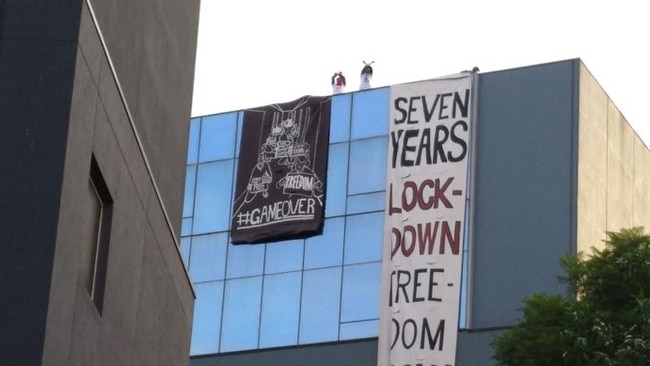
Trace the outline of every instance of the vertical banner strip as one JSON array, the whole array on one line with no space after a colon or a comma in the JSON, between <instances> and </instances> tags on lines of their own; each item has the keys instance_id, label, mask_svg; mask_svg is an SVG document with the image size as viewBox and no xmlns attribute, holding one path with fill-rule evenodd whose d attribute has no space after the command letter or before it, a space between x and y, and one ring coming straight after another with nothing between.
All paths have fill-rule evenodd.
<instances>
[{"instance_id":1,"label":"vertical banner strip","mask_svg":"<svg viewBox=\"0 0 650 366\"><path fill-rule=\"evenodd\" d=\"M325 186L327 167L331 98L306 96L292 102L277 104L246 110L244 114L241 145L231 223L231 237L233 243L260 243L316 235L322 231L324 220Z\"/></svg>"},{"instance_id":2,"label":"vertical banner strip","mask_svg":"<svg viewBox=\"0 0 650 366\"><path fill-rule=\"evenodd\" d=\"M471 86L471 74L465 73L439 79L391 86L384 239L378 365L384 366L427 365L454 366L458 331L463 245L465 219L472 105Z\"/></svg>"}]
</instances>

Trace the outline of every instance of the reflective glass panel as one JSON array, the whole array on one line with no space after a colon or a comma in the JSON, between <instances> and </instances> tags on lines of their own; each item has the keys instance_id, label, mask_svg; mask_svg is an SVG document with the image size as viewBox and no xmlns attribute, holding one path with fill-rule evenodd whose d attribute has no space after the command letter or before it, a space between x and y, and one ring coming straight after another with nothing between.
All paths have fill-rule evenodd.
<instances>
[{"instance_id":1,"label":"reflective glass panel","mask_svg":"<svg viewBox=\"0 0 650 366\"><path fill-rule=\"evenodd\" d=\"M183 217L189 217L193 215L194 203L194 194L196 179L196 172L197 168L196 165L187 166L186 173L184 194Z\"/></svg>"},{"instance_id":2,"label":"reflective glass panel","mask_svg":"<svg viewBox=\"0 0 650 366\"><path fill-rule=\"evenodd\" d=\"M340 340L360 339L362 338L377 337L379 333L379 324L378 320L368 320L370 321L365 321L346 323L341 323L340 336Z\"/></svg>"},{"instance_id":3,"label":"reflective glass panel","mask_svg":"<svg viewBox=\"0 0 650 366\"><path fill-rule=\"evenodd\" d=\"M293 271L298 271L302 269L303 259L304 240L300 239L273 243L267 245L266 252L266 256L265 273L277 273Z\"/></svg>"},{"instance_id":4,"label":"reflective glass panel","mask_svg":"<svg viewBox=\"0 0 650 366\"><path fill-rule=\"evenodd\" d=\"M349 140L350 120L351 116L350 112L351 102L351 94L343 94L332 97L330 131L330 143L340 142Z\"/></svg>"},{"instance_id":5,"label":"reflective glass panel","mask_svg":"<svg viewBox=\"0 0 650 366\"><path fill-rule=\"evenodd\" d=\"M192 218L184 218L183 220L182 218L181 235L182 236L186 236L191 235L193 220Z\"/></svg>"},{"instance_id":6,"label":"reflective glass panel","mask_svg":"<svg viewBox=\"0 0 650 366\"><path fill-rule=\"evenodd\" d=\"M387 137L369 139L351 142L350 158L348 194L352 195L356 194L381 191L385 190L387 145Z\"/></svg>"},{"instance_id":7,"label":"reflective glass panel","mask_svg":"<svg viewBox=\"0 0 650 366\"><path fill-rule=\"evenodd\" d=\"M351 140L370 137L383 136L388 134L389 125L388 121L389 111L390 88L380 88L353 94L352 105Z\"/></svg>"},{"instance_id":8,"label":"reflective glass panel","mask_svg":"<svg viewBox=\"0 0 650 366\"><path fill-rule=\"evenodd\" d=\"M303 274L303 286L301 304L299 340L300 344L330 341L337 340L338 335L340 291L341 281L341 267L329 268L305 271Z\"/></svg>"},{"instance_id":9,"label":"reflective glass panel","mask_svg":"<svg viewBox=\"0 0 650 366\"><path fill-rule=\"evenodd\" d=\"M343 292L341 306L341 321L345 322L374 319L379 319L379 302L381 278L381 262L345 266L343 272Z\"/></svg>"},{"instance_id":10,"label":"reflective glass panel","mask_svg":"<svg viewBox=\"0 0 650 366\"><path fill-rule=\"evenodd\" d=\"M348 162L348 143L333 144L329 146L327 177L325 214L328 217L343 215L345 211Z\"/></svg>"},{"instance_id":11,"label":"reflective glass panel","mask_svg":"<svg viewBox=\"0 0 650 366\"><path fill-rule=\"evenodd\" d=\"M344 263L347 264L358 263L381 260L383 240L383 224L384 212L376 212L365 214L355 215L346 217L345 240Z\"/></svg>"},{"instance_id":12,"label":"reflective glass panel","mask_svg":"<svg viewBox=\"0 0 650 366\"><path fill-rule=\"evenodd\" d=\"M198 157L199 140L200 128L200 124L201 118L195 118L190 121L189 139L188 144L187 164L196 164Z\"/></svg>"},{"instance_id":13,"label":"reflective glass panel","mask_svg":"<svg viewBox=\"0 0 650 366\"><path fill-rule=\"evenodd\" d=\"M254 276L261 275L263 272L265 245L249 245L245 244L241 245L228 244L227 278Z\"/></svg>"},{"instance_id":14,"label":"reflective glass panel","mask_svg":"<svg viewBox=\"0 0 650 366\"><path fill-rule=\"evenodd\" d=\"M343 248L344 218L340 217L337 218L330 218L325 220L323 234L318 236L312 237L306 240L304 264L305 269L310 269L340 265L342 264Z\"/></svg>"},{"instance_id":15,"label":"reflective glass panel","mask_svg":"<svg viewBox=\"0 0 650 366\"><path fill-rule=\"evenodd\" d=\"M227 352L248 349L254 349L258 347L258 340L262 285L262 276L248 278L227 280L225 292L220 352Z\"/></svg>"},{"instance_id":16,"label":"reflective glass panel","mask_svg":"<svg viewBox=\"0 0 650 366\"><path fill-rule=\"evenodd\" d=\"M239 156L241 144L241 141L243 122L244 111L239 111L237 114L237 130L236 139L235 144L236 142L236 148L235 157L238 158Z\"/></svg>"},{"instance_id":17,"label":"reflective glass panel","mask_svg":"<svg viewBox=\"0 0 650 366\"><path fill-rule=\"evenodd\" d=\"M228 160L213 163L201 164L198 168L195 203L193 233L196 234L228 230L230 225L230 214L233 166L233 160Z\"/></svg>"},{"instance_id":18,"label":"reflective glass panel","mask_svg":"<svg viewBox=\"0 0 650 366\"><path fill-rule=\"evenodd\" d=\"M199 162L206 162L210 161L234 158L235 150L236 124L237 112L222 114L205 117L202 118L200 145L199 148Z\"/></svg>"},{"instance_id":19,"label":"reflective glass panel","mask_svg":"<svg viewBox=\"0 0 650 366\"><path fill-rule=\"evenodd\" d=\"M273 347L297 344L298 334L298 324L300 309L301 272L291 272L282 274L265 276L264 281L261 322L260 329L260 347Z\"/></svg>"},{"instance_id":20,"label":"reflective glass panel","mask_svg":"<svg viewBox=\"0 0 650 366\"><path fill-rule=\"evenodd\" d=\"M191 354L195 355L202 354L214 353L218 352L219 338L219 331L221 323L221 310L223 295L223 280L216 282L211 282L195 284L196 298L194 308L194 320L192 329L191 346Z\"/></svg>"},{"instance_id":21,"label":"reflective glass panel","mask_svg":"<svg viewBox=\"0 0 650 366\"><path fill-rule=\"evenodd\" d=\"M358 195L348 196L347 207L347 213L352 214L366 212L383 210L385 203L385 191L378 192Z\"/></svg>"},{"instance_id":22,"label":"reflective glass panel","mask_svg":"<svg viewBox=\"0 0 650 366\"><path fill-rule=\"evenodd\" d=\"M189 270L192 279L195 283L207 281L220 280L224 279L226 252L228 236L226 232L219 234L215 234L195 236L192 239Z\"/></svg>"},{"instance_id":23,"label":"reflective glass panel","mask_svg":"<svg viewBox=\"0 0 650 366\"><path fill-rule=\"evenodd\" d=\"M181 256L185 265L186 268L189 268L189 260L190 256L191 242L192 238L190 237L185 237L180 239L180 248Z\"/></svg>"}]
</instances>

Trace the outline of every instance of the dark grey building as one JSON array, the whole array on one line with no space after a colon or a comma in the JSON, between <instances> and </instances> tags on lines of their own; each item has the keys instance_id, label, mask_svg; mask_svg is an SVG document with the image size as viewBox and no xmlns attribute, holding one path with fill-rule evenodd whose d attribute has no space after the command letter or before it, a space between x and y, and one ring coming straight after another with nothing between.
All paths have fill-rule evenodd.
<instances>
[{"instance_id":1,"label":"dark grey building","mask_svg":"<svg viewBox=\"0 0 650 366\"><path fill-rule=\"evenodd\" d=\"M250 147L239 145L243 111L192 118L181 246L197 291L191 353L193 366L248 365L372 366L376 364L383 227L390 98L390 88L379 88L333 96L324 230L321 236L237 247L229 242L230 207L239 152ZM535 292L563 293L567 290L555 280L560 273L559 257L599 245L607 232L634 226L650 227L650 152L580 59L575 59L479 74L477 92L476 149L471 176L473 183L469 221L473 227L471 239L466 240L457 355L457 366L489 365L492 352L490 344L499 331L516 323L523 298Z\"/></svg>"},{"instance_id":2,"label":"dark grey building","mask_svg":"<svg viewBox=\"0 0 650 366\"><path fill-rule=\"evenodd\" d=\"M0 365L186 365L187 361L195 293L179 254L179 241L188 128L186 122L190 114L199 8L199 0L167 0L158 2L87 0L23 1L0 0L0 284Z\"/></svg>"}]
</instances>

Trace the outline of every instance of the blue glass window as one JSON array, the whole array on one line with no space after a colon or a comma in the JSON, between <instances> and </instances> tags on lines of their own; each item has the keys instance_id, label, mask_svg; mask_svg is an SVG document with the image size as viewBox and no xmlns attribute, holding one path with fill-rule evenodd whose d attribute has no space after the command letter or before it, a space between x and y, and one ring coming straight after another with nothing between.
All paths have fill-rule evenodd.
<instances>
[{"instance_id":1,"label":"blue glass window","mask_svg":"<svg viewBox=\"0 0 650 366\"><path fill-rule=\"evenodd\" d=\"M355 215L346 217L344 263L347 264L360 263L374 261L380 261L382 257L383 229L383 224L384 212L376 212L367 214Z\"/></svg>"},{"instance_id":2,"label":"blue glass window","mask_svg":"<svg viewBox=\"0 0 650 366\"><path fill-rule=\"evenodd\" d=\"M243 119L244 113L245 112L241 111L237 113L237 131L235 143L236 143L236 148L235 157L238 158L240 153L241 141L242 132L243 124Z\"/></svg>"},{"instance_id":3,"label":"blue glass window","mask_svg":"<svg viewBox=\"0 0 650 366\"><path fill-rule=\"evenodd\" d=\"M369 321L364 321L345 323L341 323L340 336L340 340L360 339L361 338L377 337L379 330L379 320L367 320Z\"/></svg>"},{"instance_id":4,"label":"blue glass window","mask_svg":"<svg viewBox=\"0 0 650 366\"><path fill-rule=\"evenodd\" d=\"M363 264L346 266L345 265L343 275L343 290L341 306L341 322L347 322L375 319L379 319L379 303L381 279L381 262ZM376 306L369 306L369 304L376 304Z\"/></svg>"},{"instance_id":5,"label":"blue glass window","mask_svg":"<svg viewBox=\"0 0 650 366\"><path fill-rule=\"evenodd\" d=\"M325 213L326 217L338 216L345 214L347 173L348 167L348 153L349 143L334 144L329 146L328 166L327 175L326 198Z\"/></svg>"},{"instance_id":6,"label":"blue glass window","mask_svg":"<svg viewBox=\"0 0 650 366\"><path fill-rule=\"evenodd\" d=\"M194 194L196 179L196 165L189 165L186 170L184 194L183 217L189 217L193 215L194 205Z\"/></svg>"},{"instance_id":7,"label":"blue glass window","mask_svg":"<svg viewBox=\"0 0 650 366\"><path fill-rule=\"evenodd\" d=\"M332 97L330 125L330 143L340 142L349 140L351 98L351 94L343 94Z\"/></svg>"},{"instance_id":8,"label":"blue glass window","mask_svg":"<svg viewBox=\"0 0 650 366\"><path fill-rule=\"evenodd\" d=\"M227 274L227 278L241 277L262 275L263 272L265 245L249 245L245 244L239 245L228 244Z\"/></svg>"},{"instance_id":9,"label":"blue glass window","mask_svg":"<svg viewBox=\"0 0 650 366\"><path fill-rule=\"evenodd\" d=\"M221 308L223 296L223 281L211 282L194 285L197 295L194 308L194 320L192 330L191 354L199 354L214 353L218 351L219 339L219 330L221 327Z\"/></svg>"},{"instance_id":10,"label":"blue glass window","mask_svg":"<svg viewBox=\"0 0 650 366\"><path fill-rule=\"evenodd\" d=\"M182 221L181 232L181 236L187 236L191 235L192 229L193 219L191 218L183 218Z\"/></svg>"},{"instance_id":11,"label":"blue glass window","mask_svg":"<svg viewBox=\"0 0 650 366\"><path fill-rule=\"evenodd\" d=\"M309 269L333 266L341 265L342 261L343 249L344 217L325 219L323 234L318 236L312 237L306 240L304 264L304 269Z\"/></svg>"},{"instance_id":12,"label":"blue glass window","mask_svg":"<svg viewBox=\"0 0 650 366\"><path fill-rule=\"evenodd\" d=\"M262 276L248 278L227 280L226 282L221 340L220 352L225 352L249 349L254 349L258 347L259 322L260 317Z\"/></svg>"},{"instance_id":13,"label":"blue glass window","mask_svg":"<svg viewBox=\"0 0 650 366\"><path fill-rule=\"evenodd\" d=\"M187 268L189 268L190 249L191 243L191 237L185 237L180 239L180 248L181 256L186 267Z\"/></svg>"},{"instance_id":14,"label":"blue glass window","mask_svg":"<svg viewBox=\"0 0 650 366\"><path fill-rule=\"evenodd\" d=\"M265 274L294 271L298 271L302 269L303 257L304 240L293 240L267 244L266 255Z\"/></svg>"},{"instance_id":15,"label":"blue glass window","mask_svg":"<svg viewBox=\"0 0 650 366\"><path fill-rule=\"evenodd\" d=\"M190 121L189 139L188 144L187 164L196 164L198 157L199 142L200 132L200 126L201 118L195 118Z\"/></svg>"},{"instance_id":16,"label":"blue glass window","mask_svg":"<svg viewBox=\"0 0 650 366\"><path fill-rule=\"evenodd\" d=\"M388 121L389 111L390 88L380 88L353 94L352 105L351 138L353 140L370 137L385 136L388 134L389 125Z\"/></svg>"},{"instance_id":17,"label":"blue glass window","mask_svg":"<svg viewBox=\"0 0 650 366\"><path fill-rule=\"evenodd\" d=\"M300 344L330 341L337 340L338 336L340 291L341 281L341 267L329 268L305 271L303 275L303 285L301 305L299 341Z\"/></svg>"},{"instance_id":18,"label":"blue glass window","mask_svg":"<svg viewBox=\"0 0 650 366\"><path fill-rule=\"evenodd\" d=\"M352 214L365 212L376 211L384 210L385 204L385 191L379 192L364 194L349 196L347 206L347 213Z\"/></svg>"},{"instance_id":19,"label":"blue glass window","mask_svg":"<svg viewBox=\"0 0 650 366\"><path fill-rule=\"evenodd\" d=\"M199 162L203 162L226 159L234 159L235 149L236 128L237 112L216 115L208 117L204 117L202 121L199 151Z\"/></svg>"},{"instance_id":20,"label":"blue glass window","mask_svg":"<svg viewBox=\"0 0 650 366\"><path fill-rule=\"evenodd\" d=\"M197 176L193 234L201 234L211 232L228 230L230 226L230 214L233 168L233 160L224 161L199 165Z\"/></svg>"},{"instance_id":21,"label":"blue glass window","mask_svg":"<svg viewBox=\"0 0 650 366\"><path fill-rule=\"evenodd\" d=\"M292 272L275 275L269 275L264 277L264 283L260 332L260 347L273 347L297 344L298 336L298 323L300 311L300 293L302 272Z\"/></svg>"},{"instance_id":22,"label":"blue glass window","mask_svg":"<svg viewBox=\"0 0 650 366\"><path fill-rule=\"evenodd\" d=\"M351 142L350 158L348 194L352 195L356 194L380 191L385 190L385 185L387 161L387 137L375 138Z\"/></svg>"},{"instance_id":23,"label":"blue glass window","mask_svg":"<svg viewBox=\"0 0 650 366\"><path fill-rule=\"evenodd\" d=\"M195 283L207 281L219 280L223 280L224 276L226 261L226 252L228 236L226 232L219 234L214 234L198 236L194 236L192 239L189 271L191 275L192 279Z\"/></svg>"}]
</instances>

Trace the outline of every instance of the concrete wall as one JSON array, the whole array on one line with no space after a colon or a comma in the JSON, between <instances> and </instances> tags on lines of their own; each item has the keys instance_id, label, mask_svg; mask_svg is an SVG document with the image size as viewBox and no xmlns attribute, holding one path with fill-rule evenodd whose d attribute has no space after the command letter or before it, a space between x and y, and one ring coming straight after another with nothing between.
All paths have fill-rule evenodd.
<instances>
[{"instance_id":1,"label":"concrete wall","mask_svg":"<svg viewBox=\"0 0 650 366\"><path fill-rule=\"evenodd\" d=\"M0 364L9 366L36 365L41 361L56 235L69 117L75 67L80 1L38 1L34 0L0 1L0 128L0 269Z\"/></svg>"},{"instance_id":2,"label":"concrete wall","mask_svg":"<svg viewBox=\"0 0 650 366\"><path fill-rule=\"evenodd\" d=\"M605 232L618 230L635 226L642 226L650 230L650 152L585 66L581 63L580 70L578 183L578 212L577 235L578 250L587 253L591 253L591 247L604 248L602 240L606 238Z\"/></svg>"},{"instance_id":3,"label":"concrete wall","mask_svg":"<svg viewBox=\"0 0 650 366\"><path fill-rule=\"evenodd\" d=\"M481 74L479 89L479 113L478 126L474 225L475 235L470 276L471 280L469 322L470 330L513 325L519 317L523 299L535 292L564 293L565 289L555 278L562 273L558 258L575 251L575 198L576 184L575 171L577 131L577 100L578 60L559 62Z\"/></svg>"},{"instance_id":4,"label":"concrete wall","mask_svg":"<svg viewBox=\"0 0 650 366\"><path fill-rule=\"evenodd\" d=\"M189 366L225 366L229 365L246 366L256 366L260 365L275 366L300 365L319 366L373 366L377 365L377 338L344 342L330 343L271 349L248 352L238 352L213 356L194 357L191 361ZM461 331L458 338L457 361L456 366L465 366L488 365L493 351L489 343L500 334L502 330L488 330L480 332Z\"/></svg>"},{"instance_id":5,"label":"concrete wall","mask_svg":"<svg viewBox=\"0 0 650 366\"><path fill-rule=\"evenodd\" d=\"M146 98L123 98L117 85L123 80L133 83L132 77L144 84L147 76L166 79L167 75L162 70L144 63L137 69L145 76L139 77L111 68L108 57L117 53L125 63L130 52L129 48L104 49L90 7L83 3L72 100L59 223L43 358L43 365L182 365L188 362L194 295L177 247L178 226L171 225L168 217L180 218L181 206L174 203L166 205L168 196L173 201L182 194L184 164L173 164L183 159L186 146L190 103L185 95L191 94L191 84L181 83L172 92L182 96L177 100L152 101ZM95 157L113 199L113 213L104 305L101 312L96 307L82 281L80 249L84 244L77 231L90 218L81 214L85 203L80 193L88 184L91 156ZM165 104L187 103L176 108L184 113L183 123L175 123L173 113L162 112L166 117L155 120L146 116L149 110L166 109ZM177 29L188 41L191 45L195 40L198 15L185 18L187 29ZM139 22L151 25L162 21L159 9L142 9ZM140 126L152 124L167 132L149 136L146 144L139 138ZM185 64L177 70L185 79L194 66L192 57L182 59ZM154 158L147 160L152 146L163 146L173 158L153 154ZM166 182L157 187L154 166L159 173L166 172ZM168 35L149 32L145 35L155 44L158 39ZM176 2L177 7L197 5L187 2ZM171 124L178 133L169 133L165 128ZM136 105L140 113L132 113L131 105ZM142 86L140 90L146 95L149 88ZM134 51L135 65L140 61ZM174 7L164 10L173 13Z\"/></svg>"},{"instance_id":6,"label":"concrete wall","mask_svg":"<svg viewBox=\"0 0 650 366\"><path fill-rule=\"evenodd\" d=\"M176 233L180 233L187 145L189 131L188 118L191 114L192 95L200 0L117 1L103 0L91 0L98 22L131 112L161 195L165 198L164 204ZM164 141L175 141L171 144L160 143Z\"/></svg>"}]
</instances>

